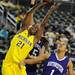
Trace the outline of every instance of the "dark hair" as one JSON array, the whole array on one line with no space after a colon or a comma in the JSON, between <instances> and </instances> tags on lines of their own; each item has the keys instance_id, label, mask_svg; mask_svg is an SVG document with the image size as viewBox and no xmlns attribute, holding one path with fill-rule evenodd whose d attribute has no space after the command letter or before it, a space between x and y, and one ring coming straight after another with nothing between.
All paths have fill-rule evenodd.
<instances>
[{"instance_id":1,"label":"dark hair","mask_svg":"<svg viewBox=\"0 0 75 75\"><path fill-rule=\"evenodd\" d=\"M47 51L48 49L48 41L44 36L43 38L42 36L41 41L43 45L46 49Z\"/></svg>"}]
</instances>

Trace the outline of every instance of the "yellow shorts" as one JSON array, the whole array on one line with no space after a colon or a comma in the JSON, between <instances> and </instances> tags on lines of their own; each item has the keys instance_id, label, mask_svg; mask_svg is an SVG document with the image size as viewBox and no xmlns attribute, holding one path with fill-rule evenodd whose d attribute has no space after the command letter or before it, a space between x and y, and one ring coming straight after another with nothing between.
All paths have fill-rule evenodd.
<instances>
[{"instance_id":1,"label":"yellow shorts","mask_svg":"<svg viewBox=\"0 0 75 75\"><path fill-rule=\"evenodd\" d=\"M23 65L21 69L18 67L18 65L11 63L13 64L7 64L9 65L5 64L7 65L3 64L2 67L2 75L27 75L25 67Z\"/></svg>"}]
</instances>

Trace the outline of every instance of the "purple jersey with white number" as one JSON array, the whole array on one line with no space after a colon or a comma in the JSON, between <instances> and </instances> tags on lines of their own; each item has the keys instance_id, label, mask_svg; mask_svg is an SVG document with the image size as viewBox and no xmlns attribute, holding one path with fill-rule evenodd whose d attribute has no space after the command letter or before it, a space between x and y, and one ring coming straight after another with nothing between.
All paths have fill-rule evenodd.
<instances>
[{"instance_id":1,"label":"purple jersey with white number","mask_svg":"<svg viewBox=\"0 0 75 75\"><path fill-rule=\"evenodd\" d=\"M64 58L60 60L58 58L57 53L52 53L48 60L47 59L44 63L43 75L64 75L67 71L67 66L69 59L67 56L64 56Z\"/></svg>"}]
</instances>

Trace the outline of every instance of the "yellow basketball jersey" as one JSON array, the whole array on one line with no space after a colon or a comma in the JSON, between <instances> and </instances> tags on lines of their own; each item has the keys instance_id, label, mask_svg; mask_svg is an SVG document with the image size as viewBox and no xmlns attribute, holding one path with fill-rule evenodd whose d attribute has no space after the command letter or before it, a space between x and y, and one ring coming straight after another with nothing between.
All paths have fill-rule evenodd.
<instances>
[{"instance_id":1,"label":"yellow basketball jersey","mask_svg":"<svg viewBox=\"0 0 75 75\"><path fill-rule=\"evenodd\" d=\"M13 62L18 63L23 60L23 59L27 57L28 53L32 50L34 41L34 36L28 36L28 31L26 30L20 33L15 35L11 42L11 44L6 56L4 61L5 63L9 63Z\"/></svg>"}]
</instances>

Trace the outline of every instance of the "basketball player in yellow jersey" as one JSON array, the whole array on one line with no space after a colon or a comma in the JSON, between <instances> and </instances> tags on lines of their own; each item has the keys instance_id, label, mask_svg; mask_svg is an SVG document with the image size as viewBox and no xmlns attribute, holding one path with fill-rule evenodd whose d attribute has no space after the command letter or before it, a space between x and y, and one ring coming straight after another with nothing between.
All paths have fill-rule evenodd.
<instances>
[{"instance_id":1,"label":"basketball player in yellow jersey","mask_svg":"<svg viewBox=\"0 0 75 75\"><path fill-rule=\"evenodd\" d=\"M2 67L2 75L27 75L25 70L25 66L22 66L21 70L19 67L19 63L24 59L27 58L27 57L29 53L32 49L34 45L41 37L41 27L42 26L38 25L38 22L35 26L35 24L30 28L27 30L26 31L24 27L22 30L23 31L15 35L13 39L11 40L11 44L9 49L3 62Z\"/></svg>"},{"instance_id":2,"label":"basketball player in yellow jersey","mask_svg":"<svg viewBox=\"0 0 75 75\"><path fill-rule=\"evenodd\" d=\"M9 49L7 53L4 62L3 60L2 71L2 75L26 75L25 67L23 65L21 69L19 68L19 64L23 59L27 58L27 57L29 53L32 49L34 45L34 43L38 41L38 39L39 38L42 36L37 33L40 33L41 31L40 27L36 25L37 26L32 27L28 30L24 30L24 31L19 33L15 35L11 42L10 48ZM38 36L38 38L36 37Z\"/></svg>"}]
</instances>

